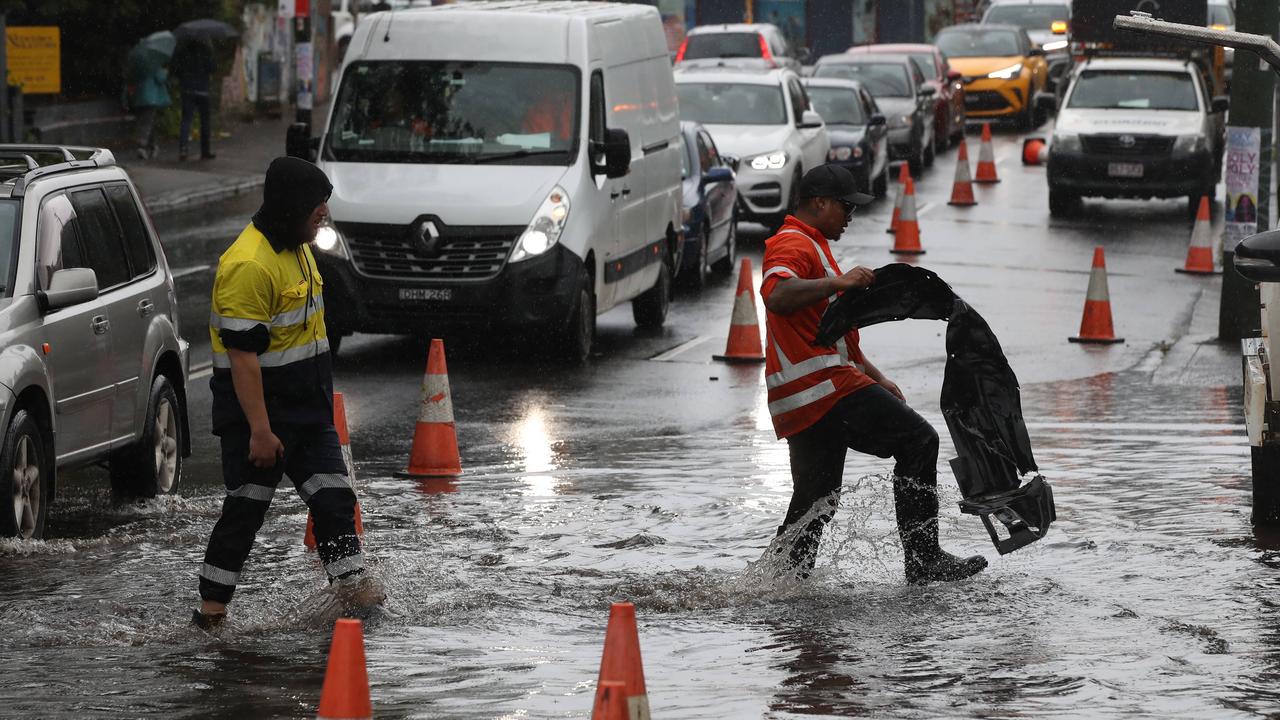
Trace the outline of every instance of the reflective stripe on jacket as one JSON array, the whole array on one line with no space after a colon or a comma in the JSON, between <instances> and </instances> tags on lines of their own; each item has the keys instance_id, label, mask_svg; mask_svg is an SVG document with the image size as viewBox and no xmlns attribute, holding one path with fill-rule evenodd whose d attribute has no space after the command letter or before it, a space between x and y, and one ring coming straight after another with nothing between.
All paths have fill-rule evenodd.
<instances>
[{"instance_id":1,"label":"reflective stripe on jacket","mask_svg":"<svg viewBox=\"0 0 1280 720\"><path fill-rule=\"evenodd\" d=\"M874 382L857 367L863 362L857 329L852 330L838 341L834 349L815 346L813 342L821 316L835 295L786 315L766 311L766 382L770 412L778 438L785 438L803 430L819 420L841 398ZM813 279L842 275L825 238L815 229L789 215L778 233L766 241L761 294L766 301L780 280L788 278Z\"/></svg>"}]
</instances>

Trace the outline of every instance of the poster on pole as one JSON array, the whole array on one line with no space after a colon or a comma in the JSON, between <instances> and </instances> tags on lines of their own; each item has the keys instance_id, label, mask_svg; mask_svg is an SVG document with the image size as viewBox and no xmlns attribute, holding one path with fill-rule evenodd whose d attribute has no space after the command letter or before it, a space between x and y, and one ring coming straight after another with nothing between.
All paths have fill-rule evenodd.
<instances>
[{"instance_id":1,"label":"poster on pole","mask_svg":"<svg viewBox=\"0 0 1280 720\"><path fill-rule=\"evenodd\" d=\"M1223 250L1233 252L1236 245L1245 238L1257 232L1258 193L1261 140L1260 127L1228 127L1225 155L1226 175L1226 200Z\"/></svg>"},{"instance_id":2,"label":"poster on pole","mask_svg":"<svg viewBox=\"0 0 1280 720\"><path fill-rule=\"evenodd\" d=\"M296 107L300 110L311 110L313 106L313 85L314 71L312 42L301 42L296 44L295 60L297 89L296 94Z\"/></svg>"},{"instance_id":3,"label":"poster on pole","mask_svg":"<svg viewBox=\"0 0 1280 720\"><path fill-rule=\"evenodd\" d=\"M21 86L25 94L56 94L61 92L60 39L60 28L56 26L8 26L6 30L6 47L9 84Z\"/></svg>"}]
</instances>

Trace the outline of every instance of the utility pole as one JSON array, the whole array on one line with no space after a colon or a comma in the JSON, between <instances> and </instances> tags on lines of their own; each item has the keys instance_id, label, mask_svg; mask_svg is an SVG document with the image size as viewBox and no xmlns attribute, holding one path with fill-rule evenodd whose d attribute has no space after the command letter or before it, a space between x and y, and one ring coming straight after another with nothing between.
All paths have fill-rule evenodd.
<instances>
[{"instance_id":1,"label":"utility pole","mask_svg":"<svg viewBox=\"0 0 1280 720\"><path fill-rule=\"evenodd\" d=\"M1274 147L1273 135L1276 75L1252 53L1238 51L1235 55L1228 126L1259 128L1261 137L1258 176L1257 231L1261 232L1269 228L1272 199L1270 193ZM1234 245L1230 242L1223 242L1223 278L1219 317L1219 340L1234 341L1255 335L1260 323L1260 300L1257 286L1239 275L1233 267ZM1275 38L1280 25L1280 4L1273 0L1238 0L1236 7L1236 28L1238 32L1258 34Z\"/></svg>"}]
</instances>

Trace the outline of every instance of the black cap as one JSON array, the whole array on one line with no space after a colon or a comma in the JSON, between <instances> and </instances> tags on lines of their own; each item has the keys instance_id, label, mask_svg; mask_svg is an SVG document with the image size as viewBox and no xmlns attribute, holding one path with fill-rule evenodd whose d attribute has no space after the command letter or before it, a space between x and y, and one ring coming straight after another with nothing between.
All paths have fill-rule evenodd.
<instances>
[{"instance_id":1,"label":"black cap","mask_svg":"<svg viewBox=\"0 0 1280 720\"><path fill-rule=\"evenodd\" d=\"M875 197L857 191L857 184L853 175L846 168L836 165L826 164L817 167L805 173L800 182L799 193L800 198L833 197L855 205L866 205L872 203Z\"/></svg>"}]
</instances>

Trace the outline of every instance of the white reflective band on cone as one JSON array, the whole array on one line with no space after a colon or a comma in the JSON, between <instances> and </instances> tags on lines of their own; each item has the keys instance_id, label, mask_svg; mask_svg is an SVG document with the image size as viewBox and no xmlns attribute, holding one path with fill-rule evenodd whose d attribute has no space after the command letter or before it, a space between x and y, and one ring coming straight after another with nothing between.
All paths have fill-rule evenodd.
<instances>
[{"instance_id":1,"label":"white reflective band on cone","mask_svg":"<svg viewBox=\"0 0 1280 720\"><path fill-rule=\"evenodd\" d=\"M1092 268L1086 296L1086 301L1104 301L1109 302L1109 293L1106 275L1104 267Z\"/></svg>"},{"instance_id":2,"label":"white reflective band on cone","mask_svg":"<svg viewBox=\"0 0 1280 720\"><path fill-rule=\"evenodd\" d=\"M451 397L447 381L443 376L432 374L427 374L424 379L420 401L419 422L432 423L454 423L454 418Z\"/></svg>"}]
</instances>

